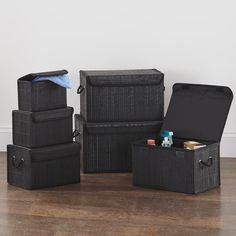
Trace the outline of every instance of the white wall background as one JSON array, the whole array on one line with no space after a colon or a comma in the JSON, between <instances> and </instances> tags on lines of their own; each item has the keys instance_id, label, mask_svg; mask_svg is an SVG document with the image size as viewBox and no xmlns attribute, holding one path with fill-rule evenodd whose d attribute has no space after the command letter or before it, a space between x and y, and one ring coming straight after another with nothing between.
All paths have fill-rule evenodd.
<instances>
[{"instance_id":1,"label":"white wall background","mask_svg":"<svg viewBox=\"0 0 236 236\"><path fill-rule=\"evenodd\" d=\"M0 101L0 150L5 150L5 145L11 142L11 109L17 109L17 78L31 72L35 72L60 69L65 68L69 70L72 81L73 89L68 92L68 104L74 106L78 113L79 98L75 91L79 84L78 73L80 69L118 69L141 68L156 68L165 73L166 95L166 104L168 104L172 85L176 82L206 83L230 86L236 95L236 16L235 12L236 4L235 0L180 0L176 1L166 0L121 0L117 1L107 0L92 1L88 0L42 0L38 1L30 0L0 0L0 66L1 70ZM226 125L222 143L222 156L236 156L236 112L235 102L233 102L231 111Z\"/></svg>"}]
</instances>

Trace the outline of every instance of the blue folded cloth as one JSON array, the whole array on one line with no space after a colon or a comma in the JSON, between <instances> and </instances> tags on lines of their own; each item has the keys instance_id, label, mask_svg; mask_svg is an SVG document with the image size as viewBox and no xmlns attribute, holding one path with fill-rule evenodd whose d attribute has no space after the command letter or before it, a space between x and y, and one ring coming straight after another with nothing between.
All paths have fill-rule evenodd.
<instances>
[{"instance_id":1,"label":"blue folded cloth","mask_svg":"<svg viewBox=\"0 0 236 236\"><path fill-rule=\"evenodd\" d=\"M68 75L60 75L56 76L43 76L41 77L39 76L32 80L34 81L31 82L35 82L48 80L59 85L60 86L67 88L71 88L70 85L70 80Z\"/></svg>"}]
</instances>

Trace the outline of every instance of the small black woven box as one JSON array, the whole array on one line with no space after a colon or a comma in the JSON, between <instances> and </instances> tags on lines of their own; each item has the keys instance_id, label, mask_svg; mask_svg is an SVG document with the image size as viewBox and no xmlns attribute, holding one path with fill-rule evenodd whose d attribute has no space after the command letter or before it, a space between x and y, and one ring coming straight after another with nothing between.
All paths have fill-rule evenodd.
<instances>
[{"instance_id":1,"label":"small black woven box","mask_svg":"<svg viewBox=\"0 0 236 236\"><path fill-rule=\"evenodd\" d=\"M108 122L112 121L116 122L131 121L150 121L163 120L164 104L164 74L155 69L148 69L144 70L130 70L108 71L80 71L80 86L77 93L81 94L80 101L81 114L87 122Z\"/></svg>"},{"instance_id":2,"label":"small black woven box","mask_svg":"<svg viewBox=\"0 0 236 236\"><path fill-rule=\"evenodd\" d=\"M157 146L151 146L146 144L146 140L137 141L133 143L132 148L133 178L134 185L187 193L199 193L216 187L220 185L220 154L219 150L221 138L233 97L232 91L228 87L190 84L175 84L166 116L164 120L162 130L169 130L174 132L174 145L170 148L161 147L161 141L157 140ZM199 141L207 146L196 150L187 150L183 148L183 142L187 140Z\"/></svg>"},{"instance_id":3,"label":"small black woven box","mask_svg":"<svg viewBox=\"0 0 236 236\"><path fill-rule=\"evenodd\" d=\"M56 71L39 73L35 73L29 74L18 79L18 105L20 110L29 111L41 111L54 109L63 108L67 106L66 95L66 89L50 81L46 81L32 82L32 80L39 76L41 77L63 75L69 73L65 70L59 70L61 71Z\"/></svg>"},{"instance_id":4,"label":"small black woven box","mask_svg":"<svg viewBox=\"0 0 236 236\"><path fill-rule=\"evenodd\" d=\"M14 145L7 145L7 179L9 184L19 187L27 189L36 189L55 186L62 185L71 184L80 182L80 144L74 143L66 144L40 148L30 149L25 147Z\"/></svg>"},{"instance_id":5,"label":"small black woven box","mask_svg":"<svg viewBox=\"0 0 236 236\"><path fill-rule=\"evenodd\" d=\"M140 139L145 138L156 137L160 130L163 121L135 122L124 122L90 123L86 123L79 114L75 114L75 128L81 132L81 135L76 137L76 141L81 143L82 147L81 151L82 155L81 161L83 171L87 173L88 172L130 172L132 169L131 142Z\"/></svg>"},{"instance_id":6,"label":"small black woven box","mask_svg":"<svg viewBox=\"0 0 236 236\"><path fill-rule=\"evenodd\" d=\"M13 144L32 148L35 147L40 147L52 145L65 143L69 143L73 141L72 127L72 123L73 107L68 107L66 108L46 111L36 112L32 112L16 110L12 111L13 131Z\"/></svg>"}]
</instances>

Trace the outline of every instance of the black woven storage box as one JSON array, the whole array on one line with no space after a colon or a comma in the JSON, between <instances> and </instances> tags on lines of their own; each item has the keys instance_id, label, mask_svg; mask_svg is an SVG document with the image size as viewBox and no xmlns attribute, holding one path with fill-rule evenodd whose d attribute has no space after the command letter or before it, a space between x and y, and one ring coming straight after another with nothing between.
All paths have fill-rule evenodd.
<instances>
[{"instance_id":1,"label":"black woven storage box","mask_svg":"<svg viewBox=\"0 0 236 236\"><path fill-rule=\"evenodd\" d=\"M16 110L12 111L13 119L13 144L32 148L35 147L40 147L52 145L65 143L69 143L73 141L72 128L72 119L73 109L71 106L66 108L46 111L36 112L31 112Z\"/></svg>"},{"instance_id":2,"label":"black woven storage box","mask_svg":"<svg viewBox=\"0 0 236 236\"><path fill-rule=\"evenodd\" d=\"M66 89L50 81L46 81L32 82L32 80L39 76L41 77L63 75L69 73L65 70L59 70L61 71L56 71L39 73L35 73L29 74L18 79L18 105L20 110L29 111L41 111L54 109L63 108L67 106L66 95Z\"/></svg>"},{"instance_id":3,"label":"black woven storage box","mask_svg":"<svg viewBox=\"0 0 236 236\"><path fill-rule=\"evenodd\" d=\"M81 94L80 101L81 114L87 122L108 122L112 121L116 122L131 121L150 121L163 120L164 104L164 74L154 69L148 69L146 70L131 70L109 71L80 71L80 86L77 92Z\"/></svg>"},{"instance_id":4,"label":"black woven storage box","mask_svg":"<svg viewBox=\"0 0 236 236\"><path fill-rule=\"evenodd\" d=\"M230 107L233 96L232 92L228 87L186 84L175 84L173 87L173 92L165 119L164 120L162 130L171 130L174 134L174 145L170 148L165 148L160 146L161 142L157 140L158 146L153 146L147 145L145 140L134 142L132 146L133 180L134 185L187 193L199 193L216 187L220 185L220 154L219 150L220 142L224 127ZM190 140L198 141L208 146L195 150L187 150L183 148L183 141Z\"/></svg>"},{"instance_id":5,"label":"black woven storage box","mask_svg":"<svg viewBox=\"0 0 236 236\"><path fill-rule=\"evenodd\" d=\"M76 137L76 141L81 143L82 147L81 151L82 155L81 161L83 172L128 172L132 170L131 142L135 140L145 138L156 137L159 131L163 121L135 122L127 122L95 123L85 123L80 115L76 114L75 117L75 128L81 132L81 135Z\"/></svg>"},{"instance_id":6,"label":"black woven storage box","mask_svg":"<svg viewBox=\"0 0 236 236\"><path fill-rule=\"evenodd\" d=\"M19 187L27 189L36 189L55 186L62 185L71 184L80 182L80 144L74 143L69 144L57 145L48 147L31 149L25 147L14 145L7 145L7 179L9 184Z\"/></svg>"}]
</instances>

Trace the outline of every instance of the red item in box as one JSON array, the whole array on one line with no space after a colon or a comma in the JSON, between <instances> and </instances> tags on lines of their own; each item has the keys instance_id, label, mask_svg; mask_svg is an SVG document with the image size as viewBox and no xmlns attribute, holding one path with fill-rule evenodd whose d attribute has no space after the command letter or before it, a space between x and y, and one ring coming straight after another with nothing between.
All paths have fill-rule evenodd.
<instances>
[{"instance_id":1,"label":"red item in box","mask_svg":"<svg viewBox=\"0 0 236 236\"><path fill-rule=\"evenodd\" d=\"M148 139L147 142L148 145L154 145L155 147L156 143L155 145L155 140L153 139Z\"/></svg>"}]
</instances>

